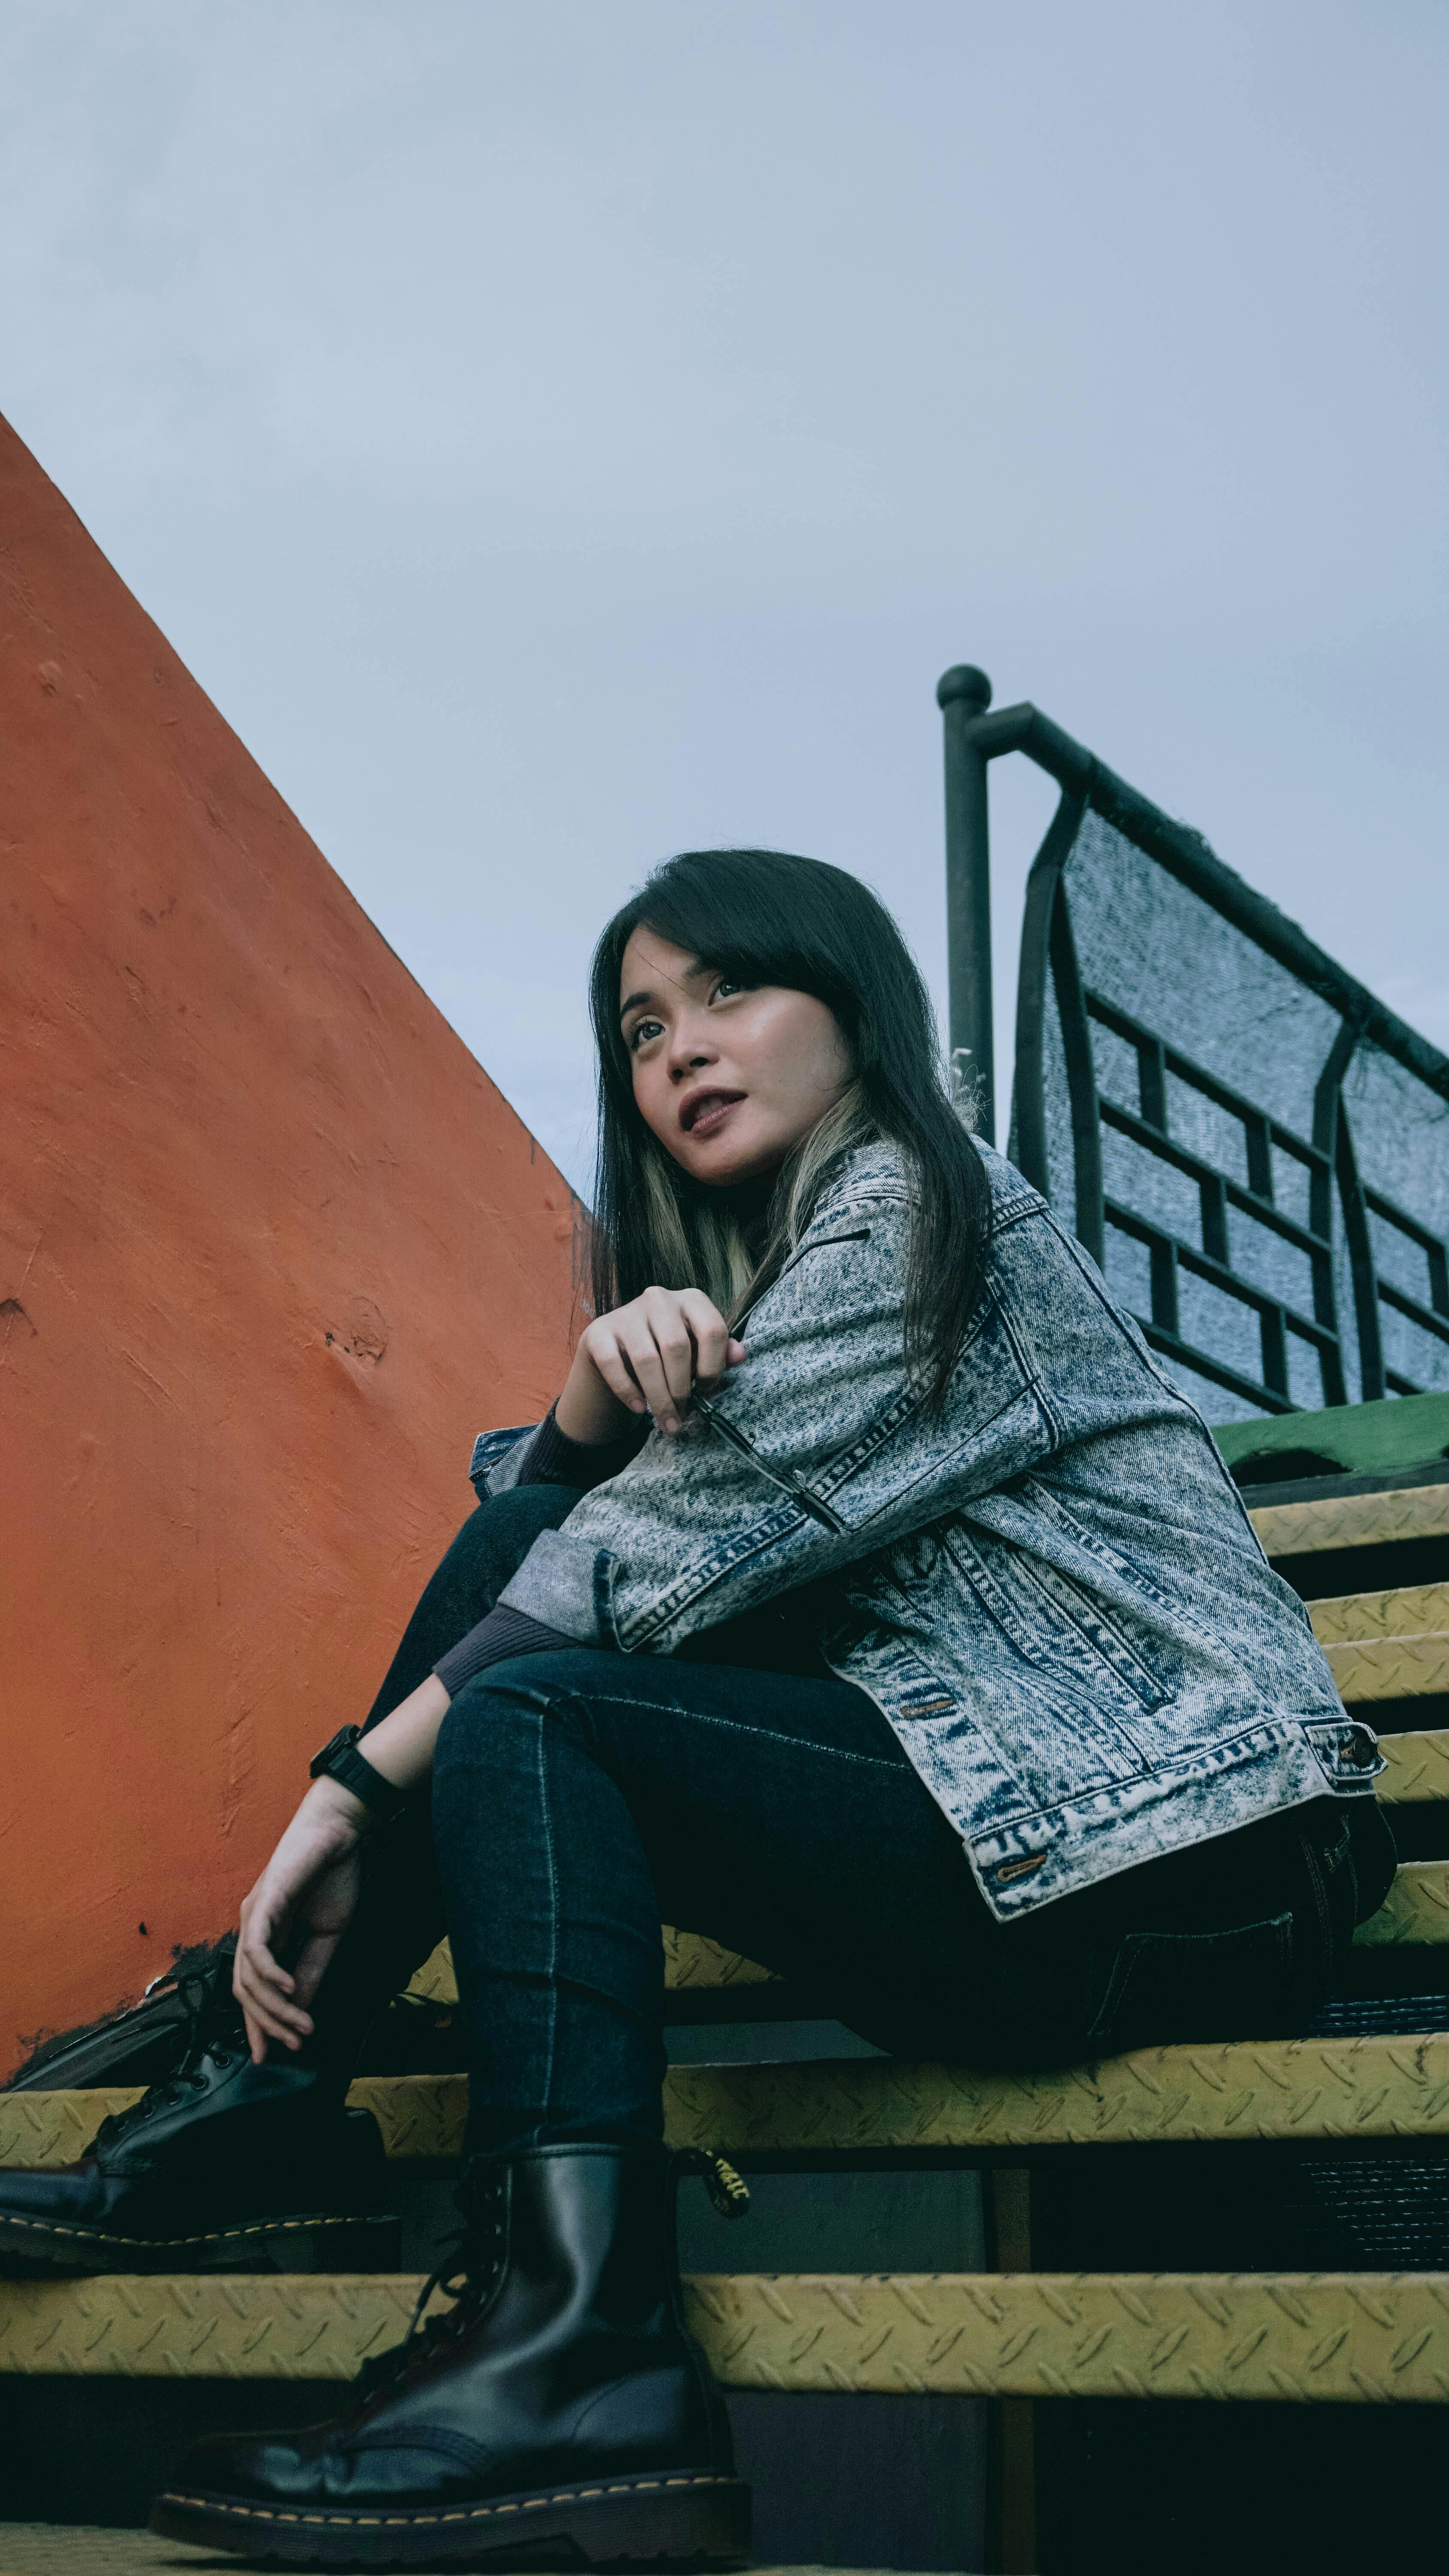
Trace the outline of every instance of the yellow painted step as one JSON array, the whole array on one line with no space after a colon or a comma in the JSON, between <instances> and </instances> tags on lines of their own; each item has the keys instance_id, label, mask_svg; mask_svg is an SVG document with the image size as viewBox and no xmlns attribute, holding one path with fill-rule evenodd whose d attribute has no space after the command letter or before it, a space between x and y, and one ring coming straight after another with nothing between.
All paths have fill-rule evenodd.
<instances>
[{"instance_id":1,"label":"yellow painted step","mask_svg":"<svg viewBox=\"0 0 1449 2576\"><path fill-rule=\"evenodd\" d=\"M775 1972L731 1952L703 1936L667 1928L664 1933L666 1990L670 1991L739 1989L780 1982ZM458 1998L450 1946L444 1939L413 1978L407 1991L414 1997L448 2008L456 2005Z\"/></svg>"},{"instance_id":2,"label":"yellow painted step","mask_svg":"<svg viewBox=\"0 0 1449 2576\"><path fill-rule=\"evenodd\" d=\"M1449 1582L1434 1583L1357 1593L1311 1601L1307 1606L1315 1634L1324 1647L1449 1631Z\"/></svg>"},{"instance_id":3,"label":"yellow painted step","mask_svg":"<svg viewBox=\"0 0 1449 2576\"><path fill-rule=\"evenodd\" d=\"M5 2522L0 2523L0 2576L182 2576L182 2572L241 2568L257 2562L205 2554L179 2542L161 2540L142 2530L85 2525ZM824 2576L823 2569L754 2568L751 2576ZM843 2576L888 2576L885 2570L843 2571Z\"/></svg>"},{"instance_id":4,"label":"yellow painted step","mask_svg":"<svg viewBox=\"0 0 1449 2576\"><path fill-rule=\"evenodd\" d=\"M1422 2137L1449 2137L1449 2032L1350 2039L1187 2044L1137 2051L1073 2069L1015 2076L881 2058L674 2067L665 2078L666 2135L673 2147L699 2146L734 2156L955 2148L991 2153L1024 2147L1135 2141ZM448 2159L460 2152L466 2108L464 2077L360 2078L349 2100L377 2116L389 2155L401 2159ZM0 2164L56 2167L76 2160L105 2112L126 2107L135 2092L0 2094Z\"/></svg>"},{"instance_id":5,"label":"yellow painted step","mask_svg":"<svg viewBox=\"0 0 1449 2576\"><path fill-rule=\"evenodd\" d=\"M1355 1935L1355 1947L1406 1946L1440 1946L1449 1942L1449 1862L1403 1862L1399 1867L1383 1907L1370 1920L1360 1925ZM1418 1739L1400 1738L1399 1742L1411 1744Z\"/></svg>"},{"instance_id":6,"label":"yellow painted step","mask_svg":"<svg viewBox=\"0 0 1449 2576\"><path fill-rule=\"evenodd\" d=\"M1263 2399L1376 2403L1449 2401L1449 2274L1359 2275L694 2275L685 2281L686 2314L725 2387L796 2392ZM132 2276L84 2281L0 2283L0 2370L8 2373L226 2379L352 2379L364 2360L400 2340L423 2284L418 2276L247 2276Z\"/></svg>"},{"instance_id":7,"label":"yellow painted step","mask_svg":"<svg viewBox=\"0 0 1449 2576\"><path fill-rule=\"evenodd\" d=\"M1449 1483L1403 1488L1393 1491L1256 1508L1249 1515L1266 1554L1275 1558L1325 1552L1343 1547L1382 1545L1429 1537L1449 1537Z\"/></svg>"},{"instance_id":8,"label":"yellow painted step","mask_svg":"<svg viewBox=\"0 0 1449 2576\"><path fill-rule=\"evenodd\" d=\"M1449 1632L1412 1636L1387 1636L1371 1642L1328 1645L1325 1649L1337 1689L1346 1706L1354 1707L1449 1692Z\"/></svg>"},{"instance_id":9,"label":"yellow painted step","mask_svg":"<svg viewBox=\"0 0 1449 2576\"><path fill-rule=\"evenodd\" d=\"M1389 1804L1449 1800L1449 1730L1429 1730L1380 1736L1378 1746L1387 1766L1375 1783L1378 1798Z\"/></svg>"}]
</instances>

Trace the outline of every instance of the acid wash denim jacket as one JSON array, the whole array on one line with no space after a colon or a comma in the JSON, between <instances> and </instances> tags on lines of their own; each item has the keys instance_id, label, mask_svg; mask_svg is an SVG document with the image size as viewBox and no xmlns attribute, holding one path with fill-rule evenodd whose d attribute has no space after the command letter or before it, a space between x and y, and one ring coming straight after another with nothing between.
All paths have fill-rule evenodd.
<instances>
[{"instance_id":1,"label":"acid wash denim jacket","mask_svg":"<svg viewBox=\"0 0 1449 2576\"><path fill-rule=\"evenodd\" d=\"M1156 1857L1326 1794L1370 1798L1381 1762L1372 1730L1346 1716L1300 1600L1271 1569L1200 1414L1166 1374L1090 1259L1008 1161L983 1148L995 1209L986 1279L940 1415L927 1420L903 1366L903 1317L910 1193L899 1152L875 1143L849 1157L826 1187L797 1250L741 1328L749 1356L670 1438L653 1433L630 1465L583 1497L560 1529L541 1534L501 1601L586 1644L666 1656L696 1633L798 1587L829 1667L870 1694L963 1843L986 1903L1001 1921ZM483 1435L471 1471L483 1494L516 1482L528 1430Z\"/></svg>"}]
</instances>

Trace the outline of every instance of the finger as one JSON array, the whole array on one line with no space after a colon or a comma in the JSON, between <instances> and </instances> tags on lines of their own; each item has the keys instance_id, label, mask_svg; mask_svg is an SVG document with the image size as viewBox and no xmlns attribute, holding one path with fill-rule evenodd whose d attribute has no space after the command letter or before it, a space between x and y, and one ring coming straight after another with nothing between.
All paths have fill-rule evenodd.
<instances>
[{"instance_id":1,"label":"finger","mask_svg":"<svg viewBox=\"0 0 1449 2576\"><path fill-rule=\"evenodd\" d=\"M248 1993L243 2002L243 2013L251 2038L254 2058L259 2036L262 2043L262 2054L265 2055L265 2044L268 2040L275 2041L294 2052L299 2049L306 2032L293 2027L264 1994Z\"/></svg>"},{"instance_id":2,"label":"finger","mask_svg":"<svg viewBox=\"0 0 1449 2576\"><path fill-rule=\"evenodd\" d=\"M727 1365L732 1368L743 1364L749 1356L743 1342L731 1335L727 1348Z\"/></svg>"},{"instance_id":3,"label":"finger","mask_svg":"<svg viewBox=\"0 0 1449 2576\"><path fill-rule=\"evenodd\" d=\"M724 1317L712 1300L702 1290L688 1289L681 1293L678 1301L680 1309L688 1321L690 1328L696 1335L712 1326L717 1327L722 1334L727 1330Z\"/></svg>"},{"instance_id":4,"label":"finger","mask_svg":"<svg viewBox=\"0 0 1449 2576\"><path fill-rule=\"evenodd\" d=\"M239 1949L236 1987L240 2000L271 2028L300 2027L306 2018L292 1999L295 1982L265 1950L245 1941Z\"/></svg>"},{"instance_id":5,"label":"finger","mask_svg":"<svg viewBox=\"0 0 1449 2576\"><path fill-rule=\"evenodd\" d=\"M671 1317L655 1326L654 1337L667 1387L676 1407L684 1408L693 1390L696 1368L696 1347L684 1322L676 1310Z\"/></svg>"},{"instance_id":6,"label":"finger","mask_svg":"<svg viewBox=\"0 0 1449 2576\"><path fill-rule=\"evenodd\" d=\"M710 1301L698 1292L689 1292L681 1301L681 1315L693 1338L695 1380L697 1384L710 1384L723 1373L729 1336L723 1318Z\"/></svg>"},{"instance_id":7,"label":"finger","mask_svg":"<svg viewBox=\"0 0 1449 2576\"><path fill-rule=\"evenodd\" d=\"M278 1995L284 1996L292 1994L294 1983L292 1976L280 1966L265 1944L254 1940L244 1945L238 1955L246 1960L250 1975L276 1990Z\"/></svg>"},{"instance_id":8,"label":"finger","mask_svg":"<svg viewBox=\"0 0 1449 2576\"><path fill-rule=\"evenodd\" d=\"M266 1901L259 1895L248 1903L239 1935L236 1956L238 1963L247 1964L282 1982L285 1990L290 1984L286 1971L279 1965L278 1955L285 1943L292 1909L291 1895Z\"/></svg>"},{"instance_id":9,"label":"finger","mask_svg":"<svg viewBox=\"0 0 1449 2576\"><path fill-rule=\"evenodd\" d=\"M677 1407L686 1405L693 1388L696 1360L695 1344L686 1311L687 1294L650 1289L643 1300L648 1327L658 1351L668 1389ZM707 1309L710 1301L700 1300Z\"/></svg>"},{"instance_id":10,"label":"finger","mask_svg":"<svg viewBox=\"0 0 1449 2576\"><path fill-rule=\"evenodd\" d=\"M274 2034L269 2033L262 2020L249 2010L243 2012L249 2053L254 2063L259 2066L265 2063Z\"/></svg>"},{"instance_id":11,"label":"finger","mask_svg":"<svg viewBox=\"0 0 1449 2576\"><path fill-rule=\"evenodd\" d=\"M678 1428L678 1415L656 1343L642 1320L621 1338L622 1348L658 1428L662 1431L671 1431Z\"/></svg>"},{"instance_id":12,"label":"finger","mask_svg":"<svg viewBox=\"0 0 1449 2576\"><path fill-rule=\"evenodd\" d=\"M641 1414L646 1410L646 1400L630 1370L615 1335L601 1336L598 1347L591 1341L589 1354L592 1364L609 1390L634 1413Z\"/></svg>"},{"instance_id":13,"label":"finger","mask_svg":"<svg viewBox=\"0 0 1449 2576\"><path fill-rule=\"evenodd\" d=\"M305 2015L295 2020L270 2004L264 1996L248 1997L244 2010L247 2018L254 2023L270 2038L279 2042L295 2052L310 2034L312 2025Z\"/></svg>"}]
</instances>

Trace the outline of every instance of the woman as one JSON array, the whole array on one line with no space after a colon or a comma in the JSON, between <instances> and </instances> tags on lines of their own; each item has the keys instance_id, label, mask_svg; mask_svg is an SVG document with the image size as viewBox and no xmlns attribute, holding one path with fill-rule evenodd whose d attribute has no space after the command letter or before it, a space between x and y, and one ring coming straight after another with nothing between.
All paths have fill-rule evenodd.
<instances>
[{"instance_id":1,"label":"woman","mask_svg":"<svg viewBox=\"0 0 1449 2576\"><path fill-rule=\"evenodd\" d=\"M828 1994L841 2018L890 2049L1025 2067L1152 2040L1288 2030L1318 2006L1388 1875L1371 1797L1374 1737L1345 1716L1298 1599L1270 1572L1209 1436L1081 1251L1006 1161L977 1147L946 1101L926 994L889 915L855 879L801 858L754 851L689 854L665 865L604 931L592 978L602 1097L593 1320L545 1424L480 1440L472 1471L482 1500L426 1592L366 1728L338 1737L244 1908L234 1976L250 2054L203 2033L187 2078L76 2175L69 2223L104 2261L126 2234L158 2249L181 2207L213 2248L252 2225L365 2210L379 2188L339 2106L366 2019L449 1927L471 2080L462 2244L448 2314L390 2360L348 2416L305 2434L203 2443L157 2510L171 2535L340 2563L394 2563L536 2538L585 2558L732 2555L746 2536L720 2402L677 2320L661 2132L662 1920L704 1933Z\"/></svg>"}]
</instances>

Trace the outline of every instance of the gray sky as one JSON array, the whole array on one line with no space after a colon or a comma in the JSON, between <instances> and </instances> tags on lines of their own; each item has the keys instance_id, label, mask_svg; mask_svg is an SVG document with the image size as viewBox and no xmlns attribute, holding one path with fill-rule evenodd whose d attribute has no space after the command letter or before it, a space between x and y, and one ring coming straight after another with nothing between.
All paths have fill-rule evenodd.
<instances>
[{"instance_id":1,"label":"gray sky","mask_svg":"<svg viewBox=\"0 0 1449 2576\"><path fill-rule=\"evenodd\" d=\"M960 658L985 664L1001 702L1028 695L1175 813L1441 1045L1449 1045L1445 878L1445 134L1449 17L1439 0L1141 0L436 0L4 0L0 8L0 404L413 971L576 1182L587 1182L586 954L603 916L655 859L682 845L764 839L854 868L891 902L944 1001L937 673ZM1023 865L1052 796L1019 762L996 768L998 1017L1008 1020Z\"/></svg>"}]
</instances>

